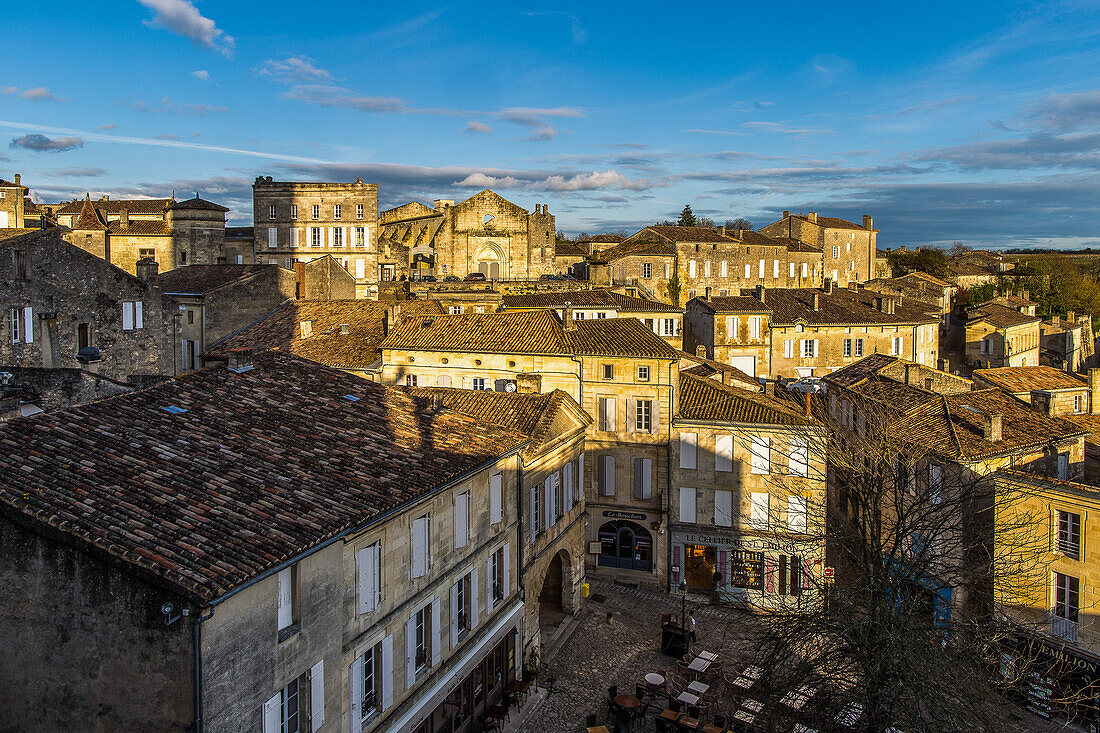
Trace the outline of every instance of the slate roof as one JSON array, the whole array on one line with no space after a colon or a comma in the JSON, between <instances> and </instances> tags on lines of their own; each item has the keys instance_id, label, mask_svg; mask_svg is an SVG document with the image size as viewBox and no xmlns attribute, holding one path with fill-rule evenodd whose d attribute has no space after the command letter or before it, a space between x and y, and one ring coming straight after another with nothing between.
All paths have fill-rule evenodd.
<instances>
[{"instance_id":1,"label":"slate roof","mask_svg":"<svg viewBox=\"0 0 1100 733\"><path fill-rule=\"evenodd\" d=\"M874 307L874 300L880 294L861 288L854 292L846 288L834 287L831 294L820 288L766 288L764 303L772 314L771 319L773 324L789 325L800 319L810 325L868 325L926 323L939 320L938 314L927 304L902 298L896 306L893 314L884 313ZM819 309L815 312L813 305L815 293L818 297ZM755 291L742 289L742 299Z\"/></svg>"},{"instance_id":2,"label":"slate roof","mask_svg":"<svg viewBox=\"0 0 1100 733\"><path fill-rule=\"evenodd\" d=\"M579 290L566 292L545 292L502 296L502 303L505 308L562 308L568 303L577 308L586 308L591 307L615 309L621 312L659 312L682 313L683 309L666 303L627 296L610 290Z\"/></svg>"},{"instance_id":3,"label":"slate roof","mask_svg":"<svg viewBox=\"0 0 1100 733\"><path fill-rule=\"evenodd\" d=\"M1038 316L1030 316L1008 307L992 303L967 309L968 322L985 321L998 328L1005 328L1032 323L1039 323L1043 320Z\"/></svg>"},{"instance_id":4,"label":"slate roof","mask_svg":"<svg viewBox=\"0 0 1100 733\"><path fill-rule=\"evenodd\" d=\"M258 321L214 344L203 355L209 357L226 357L229 350L234 348L279 349L332 367L348 369L366 369L381 358L380 346L384 338L386 304L373 300L360 299L356 300L291 300ZM402 317L423 314L440 314L442 310L438 300L411 300L401 302ZM300 325L302 321L311 321L312 335L302 339ZM349 324L349 335L340 334L343 323Z\"/></svg>"},{"instance_id":5,"label":"slate roof","mask_svg":"<svg viewBox=\"0 0 1100 733\"><path fill-rule=\"evenodd\" d=\"M610 262L630 256L651 256L674 257L675 253L670 245L659 242L626 241L617 245L603 249L593 255L593 259Z\"/></svg>"},{"instance_id":6,"label":"slate roof","mask_svg":"<svg viewBox=\"0 0 1100 733\"><path fill-rule=\"evenodd\" d=\"M977 369L973 371L973 376L1010 392L1015 393L1029 392L1038 390L1086 389L1089 385L1086 379L1074 374L1048 366L1021 366L986 369Z\"/></svg>"},{"instance_id":7,"label":"slate roof","mask_svg":"<svg viewBox=\"0 0 1100 733\"><path fill-rule=\"evenodd\" d=\"M137 199L129 200L121 199L113 200L103 199L91 201L92 205L98 210L106 214L118 215L125 209L130 214L162 214L173 202L172 198L166 199ZM79 214L86 199L82 200L77 199L60 206L56 213L60 215L69 214Z\"/></svg>"},{"instance_id":8,"label":"slate roof","mask_svg":"<svg viewBox=\"0 0 1100 733\"><path fill-rule=\"evenodd\" d=\"M712 228L705 227L673 226L652 225L645 228L630 237L628 241L633 240L643 235L647 232L652 232L673 242L710 242L735 243L736 240Z\"/></svg>"},{"instance_id":9,"label":"slate roof","mask_svg":"<svg viewBox=\"0 0 1100 733\"><path fill-rule=\"evenodd\" d=\"M130 219L127 227L123 228L121 220L113 220L107 223L107 230L114 236L171 236L172 232L171 228L167 222L160 220L140 220Z\"/></svg>"},{"instance_id":10,"label":"slate roof","mask_svg":"<svg viewBox=\"0 0 1100 733\"><path fill-rule=\"evenodd\" d=\"M254 227L246 226L227 226L225 229L225 235L227 239L254 239Z\"/></svg>"},{"instance_id":11,"label":"slate roof","mask_svg":"<svg viewBox=\"0 0 1100 733\"><path fill-rule=\"evenodd\" d=\"M196 196L192 198L182 201L172 203L165 208L173 210L206 210L213 211L228 212L229 209L210 201L205 200Z\"/></svg>"},{"instance_id":12,"label":"slate roof","mask_svg":"<svg viewBox=\"0 0 1100 733\"><path fill-rule=\"evenodd\" d=\"M263 272L273 270L277 265L256 264L252 265L218 264L209 265L193 265L175 268L159 275L156 282L159 288L168 294L201 294L232 283L244 280Z\"/></svg>"},{"instance_id":13,"label":"slate roof","mask_svg":"<svg viewBox=\"0 0 1100 733\"><path fill-rule=\"evenodd\" d=\"M783 425L806 425L813 424L812 420L790 407L784 402L762 394L723 384L715 380L681 372L679 398L679 420L712 420L743 423Z\"/></svg>"},{"instance_id":14,"label":"slate roof","mask_svg":"<svg viewBox=\"0 0 1100 733\"><path fill-rule=\"evenodd\" d=\"M393 330L381 346L385 349L484 353L570 355L576 354L676 359L679 353L636 318L595 319L574 321L574 329L567 331L556 313L550 310L527 310L477 314L473 313L407 318Z\"/></svg>"},{"instance_id":15,"label":"slate roof","mask_svg":"<svg viewBox=\"0 0 1100 733\"><path fill-rule=\"evenodd\" d=\"M39 530L64 535L94 553L108 556L156 582L201 603L210 601L328 539L353 530L527 443L527 435L475 419L457 410L434 409L430 401L280 352L257 353L254 368L239 375L221 367L201 370L146 389L34 417L13 420L0 427L0 514ZM177 414L164 410L171 405L187 411Z\"/></svg>"}]
</instances>

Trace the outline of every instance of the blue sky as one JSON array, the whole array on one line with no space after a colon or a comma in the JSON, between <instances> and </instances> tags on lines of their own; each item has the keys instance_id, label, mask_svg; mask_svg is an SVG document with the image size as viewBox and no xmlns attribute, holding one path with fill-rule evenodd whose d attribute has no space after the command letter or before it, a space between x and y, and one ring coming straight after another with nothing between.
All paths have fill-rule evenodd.
<instances>
[{"instance_id":1,"label":"blue sky","mask_svg":"<svg viewBox=\"0 0 1100 733\"><path fill-rule=\"evenodd\" d=\"M461 199L487 186L528 209L546 202L566 232L627 230L677 215L684 203L719 221L742 216L762 227L787 209L859 219L872 213L885 246L958 241L977 246L1100 246L1100 3L933 2L909 3L593 3L549 6L502 3L427 5L329 2L303 11L301 3L180 0L120 0L108 3L15 4L5 10L6 77L0 83L0 170L21 173L39 201L66 200L87 191L122 196L200 195L232 207L231 220L249 221L254 177L379 182L383 209L411 200Z\"/></svg>"}]
</instances>

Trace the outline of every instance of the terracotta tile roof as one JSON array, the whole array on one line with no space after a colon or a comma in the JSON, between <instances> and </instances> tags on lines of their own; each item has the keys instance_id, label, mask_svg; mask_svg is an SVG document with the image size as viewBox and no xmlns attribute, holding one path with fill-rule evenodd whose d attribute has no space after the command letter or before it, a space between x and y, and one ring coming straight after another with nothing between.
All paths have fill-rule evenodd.
<instances>
[{"instance_id":1,"label":"terracotta tile roof","mask_svg":"<svg viewBox=\"0 0 1100 733\"><path fill-rule=\"evenodd\" d=\"M481 353L625 356L675 359L678 353L664 340L635 318L594 319L574 321L574 329L566 331L555 312L548 310L528 310L478 314L473 313L407 318L393 329L381 348L392 349Z\"/></svg>"},{"instance_id":2,"label":"terracotta tile roof","mask_svg":"<svg viewBox=\"0 0 1100 733\"><path fill-rule=\"evenodd\" d=\"M846 229L865 230L863 226L860 224L834 217L817 215L816 219L816 223L819 227L834 229ZM813 223L806 215L794 215L794 217Z\"/></svg>"},{"instance_id":3,"label":"terracotta tile roof","mask_svg":"<svg viewBox=\"0 0 1100 733\"><path fill-rule=\"evenodd\" d=\"M108 231L114 236L171 236L172 230L167 222L158 220L141 220L131 219L125 229L119 220L110 221L107 225Z\"/></svg>"},{"instance_id":4,"label":"terracotta tile roof","mask_svg":"<svg viewBox=\"0 0 1100 733\"><path fill-rule=\"evenodd\" d=\"M386 304L371 300L290 300L262 319L213 345L203 356L225 358L230 348L270 349L275 348L333 367L348 369L366 369L381 358L380 346L384 338ZM402 315L437 314L442 310L438 301L430 300L402 301ZM312 335L303 339L300 323L305 321L311 322ZM349 335L340 334L343 323L349 324Z\"/></svg>"},{"instance_id":5,"label":"terracotta tile roof","mask_svg":"<svg viewBox=\"0 0 1100 733\"><path fill-rule=\"evenodd\" d=\"M567 242L556 242L555 245L554 255L557 257L586 257L588 253L586 248L577 243Z\"/></svg>"},{"instance_id":6,"label":"terracotta tile roof","mask_svg":"<svg viewBox=\"0 0 1100 733\"><path fill-rule=\"evenodd\" d=\"M969 392L974 387L971 380L907 360L885 354L875 353L824 376L825 382L848 388L866 381L879 384L875 389L883 389L881 385L892 381L904 388L910 388L905 385L907 370L916 369L915 380L911 387L920 394ZM935 374L935 388L931 390L924 389L924 378Z\"/></svg>"},{"instance_id":7,"label":"terracotta tile roof","mask_svg":"<svg viewBox=\"0 0 1100 733\"><path fill-rule=\"evenodd\" d=\"M25 190L30 190L25 186L9 181L5 179L0 179L0 187L7 188L19 188Z\"/></svg>"},{"instance_id":8,"label":"terracotta tile roof","mask_svg":"<svg viewBox=\"0 0 1100 733\"><path fill-rule=\"evenodd\" d=\"M171 210L206 210L213 211L228 212L229 209L210 201L205 200L196 196L192 198L182 201L171 203L167 208Z\"/></svg>"},{"instance_id":9,"label":"terracotta tile roof","mask_svg":"<svg viewBox=\"0 0 1100 733\"><path fill-rule=\"evenodd\" d=\"M1085 438L1085 442L1095 447L1100 447L1100 415L1086 414L1068 414L1062 417L1082 430L1089 431Z\"/></svg>"},{"instance_id":10,"label":"terracotta tile roof","mask_svg":"<svg viewBox=\"0 0 1100 733\"><path fill-rule=\"evenodd\" d=\"M600 244L601 243L607 243L614 244L624 242L624 237L612 234L601 234L592 236L580 241L584 242Z\"/></svg>"},{"instance_id":11,"label":"terracotta tile roof","mask_svg":"<svg viewBox=\"0 0 1100 733\"><path fill-rule=\"evenodd\" d=\"M646 233L654 233L673 242L714 242L735 243L736 240L714 229L706 227L668 226L653 225L647 227L630 237L627 241L643 238Z\"/></svg>"},{"instance_id":12,"label":"terracotta tile roof","mask_svg":"<svg viewBox=\"0 0 1100 733\"><path fill-rule=\"evenodd\" d=\"M978 306L967 309L967 319L969 324L980 321L985 321L998 328L1006 328L1031 323L1039 323L1043 320L1037 316L1031 316L1001 305L992 303Z\"/></svg>"},{"instance_id":13,"label":"terracotta tile roof","mask_svg":"<svg viewBox=\"0 0 1100 733\"><path fill-rule=\"evenodd\" d=\"M159 275L156 282L159 288L168 294L198 294L210 291L228 284L244 280L266 271L270 271L278 267L277 265L256 264L252 265L214 264L210 265L193 265L175 268Z\"/></svg>"},{"instance_id":14,"label":"terracotta tile roof","mask_svg":"<svg viewBox=\"0 0 1100 733\"><path fill-rule=\"evenodd\" d=\"M79 216L74 222L72 229L77 230L86 230L105 231L107 227L97 211L87 198L83 202L79 211Z\"/></svg>"},{"instance_id":15,"label":"terracotta tile roof","mask_svg":"<svg viewBox=\"0 0 1100 733\"><path fill-rule=\"evenodd\" d=\"M255 368L239 375L224 368L204 369L150 388L30 418L16 419L0 427L0 514L65 535L94 553L108 555L143 575L198 602L208 602L326 540L352 530L526 444L527 436L448 409L434 409L430 401L285 354L270 352L255 355Z\"/></svg>"},{"instance_id":16,"label":"terracotta tile roof","mask_svg":"<svg viewBox=\"0 0 1100 733\"><path fill-rule=\"evenodd\" d=\"M715 380L681 372L679 399L679 420L713 420L743 423L783 425L812 425L812 420L790 407L787 402L758 393L723 384Z\"/></svg>"},{"instance_id":17,"label":"terracotta tile roof","mask_svg":"<svg viewBox=\"0 0 1100 733\"><path fill-rule=\"evenodd\" d=\"M99 199L91 202L95 208L104 214L118 215L125 209L131 214L162 214L174 200L170 199L137 199L129 200L119 199L115 200ZM86 199L82 200L77 199L60 206L56 213L60 215L69 214L79 214Z\"/></svg>"},{"instance_id":18,"label":"terracotta tile roof","mask_svg":"<svg viewBox=\"0 0 1100 733\"><path fill-rule=\"evenodd\" d=\"M996 296L985 303L978 304L978 307L988 304L996 304L1001 305L1018 310L1022 308L1037 306L1037 302L1011 294Z\"/></svg>"},{"instance_id":19,"label":"terracotta tile roof","mask_svg":"<svg viewBox=\"0 0 1100 733\"><path fill-rule=\"evenodd\" d=\"M658 242L627 241L617 245L602 249L591 258L610 262L630 256L651 256L674 257L675 253L670 245Z\"/></svg>"},{"instance_id":20,"label":"terracotta tile roof","mask_svg":"<svg viewBox=\"0 0 1100 733\"><path fill-rule=\"evenodd\" d=\"M695 298L698 303L715 313L769 313L771 309L753 295L742 295L740 296L714 296L709 299L703 298Z\"/></svg>"},{"instance_id":21,"label":"terracotta tile roof","mask_svg":"<svg viewBox=\"0 0 1100 733\"><path fill-rule=\"evenodd\" d=\"M0 240L3 240L18 237L23 235L42 231L41 229L33 228L0 228Z\"/></svg>"},{"instance_id":22,"label":"terracotta tile roof","mask_svg":"<svg viewBox=\"0 0 1100 733\"><path fill-rule=\"evenodd\" d=\"M753 230L746 230L742 232L741 241L748 245L767 246L784 246L788 251L797 252L802 252L821 253L822 249L789 237L773 237L762 234Z\"/></svg>"},{"instance_id":23,"label":"terracotta tile roof","mask_svg":"<svg viewBox=\"0 0 1100 733\"><path fill-rule=\"evenodd\" d=\"M574 329L565 332L572 353L578 355L617 356L644 358L678 359L680 353L636 318L597 319L574 321Z\"/></svg>"},{"instance_id":24,"label":"terracotta tile roof","mask_svg":"<svg viewBox=\"0 0 1100 733\"><path fill-rule=\"evenodd\" d=\"M1087 389L1089 385L1085 378L1048 366L1023 366L973 370L973 377L984 381L1013 393L1029 392L1036 390Z\"/></svg>"},{"instance_id":25,"label":"terracotta tile roof","mask_svg":"<svg viewBox=\"0 0 1100 733\"><path fill-rule=\"evenodd\" d=\"M823 377L825 381L835 383L844 387L850 387L860 382L878 375L885 368L899 361L898 357L880 353L874 353L860 360L837 370Z\"/></svg>"},{"instance_id":26,"label":"terracotta tile roof","mask_svg":"<svg viewBox=\"0 0 1100 733\"><path fill-rule=\"evenodd\" d=\"M874 306L875 298L880 294L860 288L856 291L834 286L831 294L817 288L766 288L764 304L772 311L772 323L788 325L799 319L811 325L857 324L865 325L927 323L939 320L939 315L927 304L902 298L902 302L896 305L894 314L883 313ZM818 296L819 308L815 312L813 305L814 295ZM743 296L751 294L753 290L742 290Z\"/></svg>"},{"instance_id":27,"label":"terracotta tile roof","mask_svg":"<svg viewBox=\"0 0 1100 733\"><path fill-rule=\"evenodd\" d=\"M686 373L701 377L710 377L716 374L720 375L724 374L727 378L732 379L745 386L743 388L759 392L759 383L756 378L731 365L695 355L685 351L680 351L680 358L681 374Z\"/></svg>"},{"instance_id":28,"label":"terracotta tile roof","mask_svg":"<svg viewBox=\"0 0 1100 733\"><path fill-rule=\"evenodd\" d=\"M893 279L898 281L909 282L925 283L942 288L954 287L953 284L924 272L917 271Z\"/></svg>"},{"instance_id":29,"label":"terracotta tile roof","mask_svg":"<svg viewBox=\"0 0 1100 733\"><path fill-rule=\"evenodd\" d=\"M503 296L502 303L505 308L563 308L568 302L575 308L599 307L613 309L623 312L659 312L682 313L683 309L669 304L632 297L609 290L578 290L566 292L557 291Z\"/></svg>"}]
</instances>

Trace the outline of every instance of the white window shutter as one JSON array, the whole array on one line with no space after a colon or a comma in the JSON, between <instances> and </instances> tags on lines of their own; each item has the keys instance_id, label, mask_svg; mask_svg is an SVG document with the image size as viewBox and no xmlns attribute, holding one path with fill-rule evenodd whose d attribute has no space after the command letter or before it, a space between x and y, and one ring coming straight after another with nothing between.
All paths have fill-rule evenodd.
<instances>
[{"instance_id":1,"label":"white window shutter","mask_svg":"<svg viewBox=\"0 0 1100 733\"><path fill-rule=\"evenodd\" d=\"M626 432L631 433L635 432L636 424L636 402L634 398L627 398L626 403Z\"/></svg>"},{"instance_id":2,"label":"white window shutter","mask_svg":"<svg viewBox=\"0 0 1100 733\"><path fill-rule=\"evenodd\" d=\"M790 446L790 457L789 464L790 472L791 476L804 477L808 476L808 443L806 439L791 439Z\"/></svg>"},{"instance_id":3,"label":"white window shutter","mask_svg":"<svg viewBox=\"0 0 1100 733\"><path fill-rule=\"evenodd\" d=\"M660 418L659 399L653 399L651 402L651 425L650 434L657 434L659 431Z\"/></svg>"},{"instance_id":4,"label":"white window shutter","mask_svg":"<svg viewBox=\"0 0 1100 733\"><path fill-rule=\"evenodd\" d=\"M606 495L615 495L616 491L615 483L616 473L616 462L614 456L603 456L605 472L605 477Z\"/></svg>"},{"instance_id":5,"label":"white window shutter","mask_svg":"<svg viewBox=\"0 0 1100 733\"><path fill-rule=\"evenodd\" d=\"M490 479L490 501L491 523L497 523L502 521L502 474L494 474Z\"/></svg>"},{"instance_id":6,"label":"white window shutter","mask_svg":"<svg viewBox=\"0 0 1100 733\"><path fill-rule=\"evenodd\" d=\"M553 477L552 475L546 478L544 482L544 498L543 507L544 511L543 526L546 530L553 525L556 517L555 513L556 495Z\"/></svg>"},{"instance_id":7,"label":"white window shutter","mask_svg":"<svg viewBox=\"0 0 1100 733\"><path fill-rule=\"evenodd\" d=\"M507 598L510 592L510 543L505 543L503 550L503 584L502 597Z\"/></svg>"},{"instance_id":8,"label":"white window shutter","mask_svg":"<svg viewBox=\"0 0 1100 733\"><path fill-rule=\"evenodd\" d=\"M716 445L715 452L715 471L724 472L731 472L733 463L733 436L729 434L719 434L715 436Z\"/></svg>"},{"instance_id":9,"label":"white window shutter","mask_svg":"<svg viewBox=\"0 0 1100 733\"><path fill-rule=\"evenodd\" d=\"M278 629L289 627L292 623L292 568L287 567L279 572L277 578L277 595Z\"/></svg>"},{"instance_id":10,"label":"white window shutter","mask_svg":"<svg viewBox=\"0 0 1100 733\"><path fill-rule=\"evenodd\" d=\"M135 329L143 329L143 301L135 301Z\"/></svg>"},{"instance_id":11,"label":"white window shutter","mask_svg":"<svg viewBox=\"0 0 1100 733\"><path fill-rule=\"evenodd\" d=\"M784 340L784 358L793 358L793 340Z\"/></svg>"},{"instance_id":12,"label":"white window shutter","mask_svg":"<svg viewBox=\"0 0 1100 733\"><path fill-rule=\"evenodd\" d=\"M453 651L458 645L458 617L459 613L458 602L458 582L450 586L450 597L449 601L450 617L450 647Z\"/></svg>"},{"instance_id":13,"label":"white window shutter","mask_svg":"<svg viewBox=\"0 0 1100 733\"><path fill-rule=\"evenodd\" d=\"M349 687L350 733L360 733L361 729L363 688L363 668L364 664L363 655L356 657L349 669Z\"/></svg>"},{"instance_id":14,"label":"white window shutter","mask_svg":"<svg viewBox=\"0 0 1100 733\"><path fill-rule=\"evenodd\" d=\"M455 497L455 548L464 548L467 544L469 532L468 530L469 514L469 493L463 492Z\"/></svg>"},{"instance_id":15,"label":"white window shutter","mask_svg":"<svg viewBox=\"0 0 1100 733\"><path fill-rule=\"evenodd\" d=\"M769 503L770 497L768 493L762 492L752 492L750 497L751 507L751 525L757 529L767 529L769 517Z\"/></svg>"},{"instance_id":16,"label":"white window shutter","mask_svg":"<svg viewBox=\"0 0 1100 733\"><path fill-rule=\"evenodd\" d=\"M806 532L807 524L807 498L800 496L790 496L788 499L788 506L787 510L788 518L788 530L792 532L802 533Z\"/></svg>"},{"instance_id":17,"label":"white window shutter","mask_svg":"<svg viewBox=\"0 0 1100 733\"><path fill-rule=\"evenodd\" d=\"M564 510L567 512L572 505L572 501L574 489L573 463L570 460L563 468L563 477L564 485L563 496Z\"/></svg>"},{"instance_id":18,"label":"white window shutter","mask_svg":"<svg viewBox=\"0 0 1100 733\"><path fill-rule=\"evenodd\" d=\"M720 526L728 527L732 525L732 492L725 490L717 490L714 495L715 503L715 514L714 521L715 525Z\"/></svg>"},{"instance_id":19,"label":"white window shutter","mask_svg":"<svg viewBox=\"0 0 1100 733\"><path fill-rule=\"evenodd\" d=\"M427 573L428 563L427 553L428 541L428 521L426 517L414 519L412 529L412 570L414 578L421 577Z\"/></svg>"},{"instance_id":20,"label":"white window shutter","mask_svg":"<svg viewBox=\"0 0 1100 733\"><path fill-rule=\"evenodd\" d=\"M385 637L382 644L381 677L381 709L385 710L391 707L393 703L393 636L392 634Z\"/></svg>"},{"instance_id":21,"label":"white window shutter","mask_svg":"<svg viewBox=\"0 0 1100 733\"><path fill-rule=\"evenodd\" d=\"M608 414L609 430L613 432L616 430L616 415L617 411L616 406L616 400L611 397L608 401Z\"/></svg>"},{"instance_id":22,"label":"white window shutter","mask_svg":"<svg viewBox=\"0 0 1100 733\"><path fill-rule=\"evenodd\" d=\"M406 621L405 628L406 670L406 689L411 690L415 684L415 614Z\"/></svg>"},{"instance_id":23,"label":"white window shutter","mask_svg":"<svg viewBox=\"0 0 1100 733\"><path fill-rule=\"evenodd\" d=\"M762 436L752 436L750 446L751 446L752 474L769 474L771 471L770 448L770 438Z\"/></svg>"},{"instance_id":24,"label":"white window shutter","mask_svg":"<svg viewBox=\"0 0 1100 733\"><path fill-rule=\"evenodd\" d=\"M493 559L492 556L486 561L487 570L486 584L486 615L489 616L493 612L494 606L493 590L494 576Z\"/></svg>"},{"instance_id":25,"label":"white window shutter","mask_svg":"<svg viewBox=\"0 0 1100 733\"><path fill-rule=\"evenodd\" d=\"M441 653L440 606L439 597L435 597L431 603L432 646L431 653L431 663L433 667L438 666L441 658Z\"/></svg>"},{"instance_id":26,"label":"white window shutter","mask_svg":"<svg viewBox=\"0 0 1100 733\"><path fill-rule=\"evenodd\" d=\"M696 521L696 497L694 488L689 488L681 487L679 491L680 503L679 516L680 522L693 523Z\"/></svg>"},{"instance_id":27,"label":"white window shutter","mask_svg":"<svg viewBox=\"0 0 1100 733\"><path fill-rule=\"evenodd\" d=\"M365 260L362 258L356 258L355 263L355 277L358 279L365 279Z\"/></svg>"},{"instance_id":28,"label":"white window shutter","mask_svg":"<svg viewBox=\"0 0 1100 733\"><path fill-rule=\"evenodd\" d=\"M311 731L316 732L323 725L325 718L324 693L324 681L323 658L310 668L310 715Z\"/></svg>"},{"instance_id":29,"label":"white window shutter","mask_svg":"<svg viewBox=\"0 0 1100 733\"><path fill-rule=\"evenodd\" d=\"M813 346L812 355L815 359L818 355L818 351L819 339L813 339L812 342Z\"/></svg>"},{"instance_id":30,"label":"white window shutter","mask_svg":"<svg viewBox=\"0 0 1100 733\"><path fill-rule=\"evenodd\" d=\"M470 595L470 629L476 628L479 616L478 579L478 569L476 566L471 570Z\"/></svg>"},{"instance_id":31,"label":"white window shutter","mask_svg":"<svg viewBox=\"0 0 1100 733\"><path fill-rule=\"evenodd\" d=\"M263 704L262 717L262 729L263 733L280 733L281 727L281 692L279 692Z\"/></svg>"},{"instance_id":32,"label":"white window shutter","mask_svg":"<svg viewBox=\"0 0 1100 733\"><path fill-rule=\"evenodd\" d=\"M375 611L377 596L377 584L378 572L376 562L376 546L372 545L362 549L357 553L358 569L358 589L359 593L358 610L360 614Z\"/></svg>"},{"instance_id":33,"label":"white window shutter","mask_svg":"<svg viewBox=\"0 0 1100 733\"><path fill-rule=\"evenodd\" d=\"M332 249L335 245L335 227L326 228L328 232L328 246Z\"/></svg>"},{"instance_id":34,"label":"white window shutter","mask_svg":"<svg viewBox=\"0 0 1100 733\"><path fill-rule=\"evenodd\" d=\"M641 483L642 497L640 498L647 499L652 498L652 459L644 458L641 466L642 474L642 479Z\"/></svg>"},{"instance_id":35,"label":"white window shutter","mask_svg":"<svg viewBox=\"0 0 1100 733\"><path fill-rule=\"evenodd\" d=\"M696 459L697 433L681 433L680 438L680 468L685 469L696 469Z\"/></svg>"},{"instance_id":36,"label":"white window shutter","mask_svg":"<svg viewBox=\"0 0 1100 733\"><path fill-rule=\"evenodd\" d=\"M538 489L537 485L532 485L530 489L530 518L529 522L530 540L532 544L536 541L538 530L538 524L539 520L538 513Z\"/></svg>"},{"instance_id":37,"label":"white window shutter","mask_svg":"<svg viewBox=\"0 0 1100 733\"><path fill-rule=\"evenodd\" d=\"M127 301L122 304L123 321L122 330L132 330L133 326L134 306L133 302Z\"/></svg>"},{"instance_id":38,"label":"white window shutter","mask_svg":"<svg viewBox=\"0 0 1100 733\"><path fill-rule=\"evenodd\" d=\"M25 332L24 337L24 342L29 344L33 342L33 309L30 305L23 309L24 327Z\"/></svg>"}]
</instances>

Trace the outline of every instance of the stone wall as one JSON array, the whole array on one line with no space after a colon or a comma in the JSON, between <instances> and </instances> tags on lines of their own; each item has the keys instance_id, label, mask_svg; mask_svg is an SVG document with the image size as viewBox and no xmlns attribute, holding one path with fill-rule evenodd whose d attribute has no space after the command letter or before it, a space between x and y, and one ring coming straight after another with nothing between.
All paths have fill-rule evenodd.
<instances>
[{"instance_id":1,"label":"stone wall","mask_svg":"<svg viewBox=\"0 0 1100 733\"><path fill-rule=\"evenodd\" d=\"M298 290L298 298L316 300L343 300L356 298L356 278L332 257L323 257L304 264L300 267L301 279Z\"/></svg>"},{"instance_id":2,"label":"stone wall","mask_svg":"<svg viewBox=\"0 0 1100 733\"><path fill-rule=\"evenodd\" d=\"M10 703L5 705L4 729L29 731L100 730L193 731L193 638L187 618L166 626L161 604L171 601L180 610L184 601L79 550L33 533L5 519L0 521L0 615L3 620L4 660L0 665L0 679Z\"/></svg>"},{"instance_id":3,"label":"stone wall","mask_svg":"<svg viewBox=\"0 0 1100 733\"><path fill-rule=\"evenodd\" d=\"M249 325L275 310L279 305L295 297L295 282L294 273L281 267L268 267L258 274L241 282L234 283L206 292L203 298L203 315L204 323L203 348Z\"/></svg>"}]
</instances>

